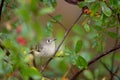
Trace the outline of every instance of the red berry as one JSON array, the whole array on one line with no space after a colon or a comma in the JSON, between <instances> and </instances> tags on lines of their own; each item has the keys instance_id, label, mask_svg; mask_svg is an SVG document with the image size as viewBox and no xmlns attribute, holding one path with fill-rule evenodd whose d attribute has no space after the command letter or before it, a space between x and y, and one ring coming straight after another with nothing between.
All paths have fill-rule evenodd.
<instances>
[{"instance_id":1,"label":"red berry","mask_svg":"<svg viewBox=\"0 0 120 80\"><path fill-rule=\"evenodd\" d=\"M27 44L27 40L23 37L22 36L18 36L17 39L17 41L20 45L25 46Z\"/></svg>"}]
</instances>

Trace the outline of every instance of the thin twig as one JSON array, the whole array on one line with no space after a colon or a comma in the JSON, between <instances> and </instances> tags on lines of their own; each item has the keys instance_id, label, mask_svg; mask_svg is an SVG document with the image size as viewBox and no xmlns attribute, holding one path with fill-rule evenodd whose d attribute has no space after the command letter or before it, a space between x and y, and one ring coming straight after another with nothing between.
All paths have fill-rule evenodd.
<instances>
[{"instance_id":1,"label":"thin twig","mask_svg":"<svg viewBox=\"0 0 120 80\"><path fill-rule=\"evenodd\" d=\"M88 67L103 57L111 53L112 52L116 51L116 50L120 49L120 44L116 46L115 47L109 50L105 51L98 56L93 59L89 62L88 63ZM83 69L79 71L74 74L70 79L71 80L75 80L79 74L83 72L85 69Z\"/></svg>"},{"instance_id":2,"label":"thin twig","mask_svg":"<svg viewBox=\"0 0 120 80\"><path fill-rule=\"evenodd\" d=\"M79 16L74 22L67 30L63 38L57 48L53 56L49 59L48 60L43 67L41 71L42 73L46 68L47 66L54 57L61 46L66 38L73 27L78 21L82 15L84 13L82 12Z\"/></svg>"},{"instance_id":3,"label":"thin twig","mask_svg":"<svg viewBox=\"0 0 120 80\"><path fill-rule=\"evenodd\" d=\"M65 31L67 30L65 26L60 22L54 18L55 17L50 14L47 15L49 16L55 20Z\"/></svg>"},{"instance_id":4,"label":"thin twig","mask_svg":"<svg viewBox=\"0 0 120 80\"><path fill-rule=\"evenodd\" d=\"M110 70L104 62L100 61L103 66L104 66L107 71L109 71L109 73L110 73L114 76L115 76L120 80L120 78L117 74ZM117 68L116 71L118 70ZM112 77L112 79L113 79L113 78Z\"/></svg>"},{"instance_id":5,"label":"thin twig","mask_svg":"<svg viewBox=\"0 0 120 80\"><path fill-rule=\"evenodd\" d=\"M32 57L34 57L32 62L34 67L37 68L36 61L35 60L35 56L33 52L34 51L28 52L34 56Z\"/></svg>"},{"instance_id":6,"label":"thin twig","mask_svg":"<svg viewBox=\"0 0 120 80\"><path fill-rule=\"evenodd\" d=\"M120 23L120 14L117 14L119 23Z\"/></svg>"},{"instance_id":7,"label":"thin twig","mask_svg":"<svg viewBox=\"0 0 120 80\"><path fill-rule=\"evenodd\" d=\"M0 10L0 19L1 21L1 16L4 3L4 0L1 1Z\"/></svg>"},{"instance_id":8,"label":"thin twig","mask_svg":"<svg viewBox=\"0 0 120 80\"><path fill-rule=\"evenodd\" d=\"M113 73L114 66L115 54L112 54L112 66L111 69ZM116 33L118 36L119 32L119 27L116 27ZM115 41L115 46L118 44L119 40L117 37ZM118 13L117 15L118 21L118 25L120 22L120 18ZM113 76L114 77L112 73L111 75L111 79L109 80L113 80ZM114 51L114 53L115 53L115 52Z\"/></svg>"},{"instance_id":9,"label":"thin twig","mask_svg":"<svg viewBox=\"0 0 120 80\"><path fill-rule=\"evenodd\" d=\"M111 66L112 73L114 71L114 64L115 58L115 54L112 54L112 68ZM116 38L115 42L115 46L118 44L119 40L119 38ZM116 33L118 36L119 32L119 27L116 27ZM120 22L120 17L118 13L117 15L118 21L118 25ZM111 75L111 79L109 80L113 80L114 75L112 74ZM116 52L117 51L113 52L116 53Z\"/></svg>"},{"instance_id":10,"label":"thin twig","mask_svg":"<svg viewBox=\"0 0 120 80\"><path fill-rule=\"evenodd\" d=\"M33 65L36 69L37 67L36 63L34 58L33 61Z\"/></svg>"},{"instance_id":11,"label":"thin twig","mask_svg":"<svg viewBox=\"0 0 120 80\"><path fill-rule=\"evenodd\" d=\"M113 73L114 67L115 56L116 50L112 55L112 65L111 69ZM115 46L118 44L119 39L117 38L116 38L114 47ZM119 27L116 27L116 33L118 36L119 32ZM109 80L113 80L113 76L114 76L111 72L111 79Z\"/></svg>"}]
</instances>

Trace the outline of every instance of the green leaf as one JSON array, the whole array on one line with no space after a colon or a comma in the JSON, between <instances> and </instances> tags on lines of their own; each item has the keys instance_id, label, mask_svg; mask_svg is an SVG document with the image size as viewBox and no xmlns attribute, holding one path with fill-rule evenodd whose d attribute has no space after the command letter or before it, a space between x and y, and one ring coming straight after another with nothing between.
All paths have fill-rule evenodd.
<instances>
[{"instance_id":1,"label":"green leaf","mask_svg":"<svg viewBox=\"0 0 120 80\"><path fill-rule=\"evenodd\" d=\"M68 65L66 63L66 59L62 59L64 60L59 61L58 67L60 70L61 71L63 72L61 73L65 72L68 67Z\"/></svg>"},{"instance_id":2,"label":"green leaf","mask_svg":"<svg viewBox=\"0 0 120 80\"><path fill-rule=\"evenodd\" d=\"M65 53L72 54L74 54L73 50L71 48L67 47L65 49Z\"/></svg>"},{"instance_id":3,"label":"green leaf","mask_svg":"<svg viewBox=\"0 0 120 80\"><path fill-rule=\"evenodd\" d=\"M73 65L76 65L76 61L78 56L73 54L74 55L72 55L69 57L70 61Z\"/></svg>"},{"instance_id":4,"label":"green leaf","mask_svg":"<svg viewBox=\"0 0 120 80\"><path fill-rule=\"evenodd\" d=\"M39 0L31 0L30 7L31 10L35 11L37 8Z\"/></svg>"},{"instance_id":5,"label":"green leaf","mask_svg":"<svg viewBox=\"0 0 120 80\"><path fill-rule=\"evenodd\" d=\"M21 68L20 71L24 80L28 80L29 77L31 77L35 80L41 80L42 75L36 68L32 67L28 67L28 66L24 64L20 64Z\"/></svg>"},{"instance_id":6,"label":"green leaf","mask_svg":"<svg viewBox=\"0 0 120 80\"><path fill-rule=\"evenodd\" d=\"M95 15L97 11L98 13L100 6L99 2L95 2L93 5L92 4L90 10L92 10L92 14Z\"/></svg>"},{"instance_id":7,"label":"green leaf","mask_svg":"<svg viewBox=\"0 0 120 80\"><path fill-rule=\"evenodd\" d=\"M0 61L4 58L5 54L5 50L4 52L0 47L0 54L1 52L0 57Z\"/></svg>"},{"instance_id":8,"label":"green leaf","mask_svg":"<svg viewBox=\"0 0 120 80\"><path fill-rule=\"evenodd\" d=\"M96 0L85 0L85 2L94 2Z\"/></svg>"},{"instance_id":9,"label":"green leaf","mask_svg":"<svg viewBox=\"0 0 120 80\"><path fill-rule=\"evenodd\" d=\"M20 63L19 64L20 68L21 66L20 72L22 76L22 77L24 80L28 80L29 76L29 70L28 66L24 65L26 64Z\"/></svg>"},{"instance_id":10,"label":"green leaf","mask_svg":"<svg viewBox=\"0 0 120 80\"><path fill-rule=\"evenodd\" d=\"M90 26L87 24L85 24L84 27L85 31L88 32L90 31Z\"/></svg>"},{"instance_id":11,"label":"green leaf","mask_svg":"<svg viewBox=\"0 0 120 80\"><path fill-rule=\"evenodd\" d=\"M41 16L42 15L46 14L51 13L54 11L54 8L50 7L45 7L47 8L42 8L40 11Z\"/></svg>"},{"instance_id":12,"label":"green leaf","mask_svg":"<svg viewBox=\"0 0 120 80\"><path fill-rule=\"evenodd\" d=\"M87 80L94 80L94 78L92 72L89 70L85 70L84 73L85 77L89 79Z\"/></svg>"},{"instance_id":13,"label":"green leaf","mask_svg":"<svg viewBox=\"0 0 120 80\"><path fill-rule=\"evenodd\" d=\"M113 32L107 32L108 35L113 38L118 38L118 34L117 34Z\"/></svg>"},{"instance_id":14,"label":"green leaf","mask_svg":"<svg viewBox=\"0 0 120 80\"><path fill-rule=\"evenodd\" d=\"M52 6L52 7L56 7L57 3L56 0L50 0L50 2Z\"/></svg>"},{"instance_id":15,"label":"green leaf","mask_svg":"<svg viewBox=\"0 0 120 80\"><path fill-rule=\"evenodd\" d=\"M8 33L9 31L5 28L7 27L3 27L2 32L4 33Z\"/></svg>"},{"instance_id":16,"label":"green leaf","mask_svg":"<svg viewBox=\"0 0 120 80\"><path fill-rule=\"evenodd\" d=\"M35 68L34 67L30 67L29 70L29 75L35 80L40 80L42 77L41 73Z\"/></svg>"},{"instance_id":17,"label":"green leaf","mask_svg":"<svg viewBox=\"0 0 120 80\"><path fill-rule=\"evenodd\" d=\"M94 79L97 80L99 76L100 72L100 69L98 67L96 70L95 68L93 75L94 75Z\"/></svg>"},{"instance_id":18,"label":"green leaf","mask_svg":"<svg viewBox=\"0 0 120 80\"><path fill-rule=\"evenodd\" d=\"M52 35L53 27L52 23L50 22L48 22L46 26L46 34L47 36L51 36Z\"/></svg>"},{"instance_id":19,"label":"green leaf","mask_svg":"<svg viewBox=\"0 0 120 80\"><path fill-rule=\"evenodd\" d=\"M107 3L101 2L101 4L102 10L105 15L109 17L110 15L111 17L112 12L110 8L105 4Z\"/></svg>"},{"instance_id":20,"label":"green leaf","mask_svg":"<svg viewBox=\"0 0 120 80\"><path fill-rule=\"evenodd\" d=\"M8 77L8 79L6 80L20 80L16 77Z\"/></svg>"},{"instance_id":21,"label":"green leaf","mask_svg":"<svg viewBox=\"0 0 120 80\"><path fill-rule=\"evenodd\" d=\"M82 36L86 33L84 29L83 30L82 26L78 25L75 25L73 28L73 30L75 33L80 35L81 36Z\"/></svg>"},{"instance_id":22,"label":"green leaf","mask_svg":"<svg viewBox=\"0 0 120 80\"><path fill-rule=\"evenodd\" d=\"M55 0L40 0L43 4L48 6L51 7L55 8L57 5L57 1Z\"/></svg>"},{"instance_id":23,"label":"green leaf","mask_svg":"<svg viewBox=\"0 0 120 80\"><path fill-rule=\"evenodd\" d=\"M5 50L4 52L1 48L0 50L0 74L4 74L5 72L3 65L4 66L3 60L5 56Z\"/></svg>"},{"instance_id":24,"label":"green leaf","mask_svg":"<svg viewBox=\"0 0 120 80\"><path fill-rule=\"evenodd\" d=\"M81 8L88 5L88 3L86 2L80 2L78 6Z\"/></svg>"},{"instance_id":25,"label":"green leaf","mask_svg":"<svg viewBox=\"0 0 120 80\"><path fill-rule=\"evenodd\" d=\"M83 44L81 40L78 40L75 46L75 53L78 53L81 49Z\"/></svg>"},{"instance_id":26,"label":"green leaf","mask_svg":"<svg viewBox=\"0 0 120 80\"><path fill-rule=\"evenodd\" d=\"M49 21L54 22L58 22L56 21L61 22L62 20L62 15L58 15L54 17Z\"/></svg>"},{"instance_id":27,"label":"green leaf","mask_svg":"<svg viewBox=\"0 0 120 80\"><path fill-rule=\"evenodd\" d=\"M24 20L26 22L30 21L30 16L31 18L30 14L30 10L29 12L28 7L23 7L25 8L16 9L16 12L21 20Z\"/></svg>"},{"instance_id":28,"label":"green leaf","mask_svg":"<svg viewBox=\"0 0 120 80\"><path fill-rule=\"evenodd\" d=\"M115 8L119 7L119 0L109 0L111 6L114 6Z\"/></svg>"},{"instance_id":29,"label":"green leaf","mask_svg":"<svg viewBox=\"0 0 120 80\"><path fill-rule=\"evenodd\" d=\"M87 61L83 58L84 57L78 56L76 60L76 64L78 68L83 69L83 68L87 68Z\"/></svg>"}]
</instances>

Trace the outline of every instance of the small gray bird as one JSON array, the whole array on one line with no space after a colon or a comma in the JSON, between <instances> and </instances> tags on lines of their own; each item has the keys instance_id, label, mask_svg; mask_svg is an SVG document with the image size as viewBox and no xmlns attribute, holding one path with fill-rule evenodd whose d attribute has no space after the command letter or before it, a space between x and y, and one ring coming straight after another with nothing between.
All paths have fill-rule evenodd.
<instances>
[{"instance_id":1,"label":"small gray bird","mask_svg":"<svg viewBox=\"0 0 120 80\"><path fill-rule=\"evenodd\" d=\"M54 55L55 49L55 41L56 39L52 37L49 37L44 39L36 46L36 50L33 51L34 54L39 56L42 57L50 57Z\"/></svg>"}]
</instances>

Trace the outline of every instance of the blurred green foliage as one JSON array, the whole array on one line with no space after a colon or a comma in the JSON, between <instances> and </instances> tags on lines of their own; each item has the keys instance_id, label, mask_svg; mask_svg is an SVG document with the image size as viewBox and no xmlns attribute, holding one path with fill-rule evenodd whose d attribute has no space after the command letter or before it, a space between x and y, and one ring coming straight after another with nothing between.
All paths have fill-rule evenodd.
<instances>
[{"instance_id":1,"label":"blurred green foliage","mask_svg":"<svg viewBox=\"0 0 120 80\"><path fill-rule=\"evenodd\" d=\"M66 75L73 75L74 71L76 71L77 67L77 71L85 68L86 69L83 73L83 77L77 80L97 80L101 79L106 78L108 73L104 67L99 61L94 65L93 63L92 67L88 68L88 62L95 57L99 53L104 51L109 45L107 42L108 41L108 37L115 40L119 40L120 36L117 32L111 31L111 29L115 29L117 28L119 29L120 24L118 14L120 17L120 1L118 0L85 0L79 3L78 5L80 9L84 7L87 7L83 11L82 19L79 23L75 24L72 30L70 35L63 44L61 48L58 52L56 57L52 60L43 74L41 73L40 66L35 67L31 60L33 60L30 54L29 53L36 45L39 41L45 37L52 36L57 37L56 45L60 45L59 44L65 33L64 29L57 27L53 25L59 22L60 22L64 19L62 15L62 14L57 15L50 18L45 24L45 26L42 25L42 19L41 17L50 15L50 13L54 13L55 9L57 5L58 4L56 0L5 0L5 4L4 5L2 14L4 14L2 17L6 19L5 23L4 28L2 28L0 35L0 46L2 46L0 50L0 80L21 80L19 79L26 80L31 80L29 79L38 80L45 80L43 79L49 80L49 78L57 80L60 80L66 77L66 80L68 79ZM112 68L111 56L108 56L102 59L106 64L107 64L109 68ZM116 56L115 56L117 61L119 60L120 56L120 55ZM42 60L38 59L36 59L38 63ZM12 21L11 20L15 22L11 23L8 23ZM14 21L15 17L17 20ZM116 65L114 68L116 69ZM75 12L70 12L73 13Z\"/></svg>"}]
</instances>

